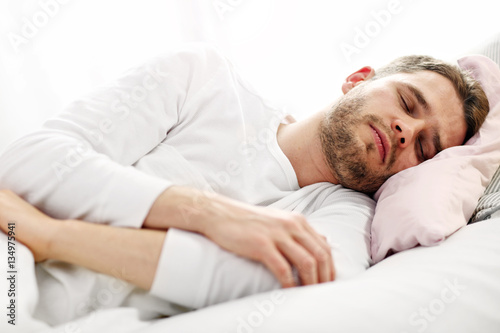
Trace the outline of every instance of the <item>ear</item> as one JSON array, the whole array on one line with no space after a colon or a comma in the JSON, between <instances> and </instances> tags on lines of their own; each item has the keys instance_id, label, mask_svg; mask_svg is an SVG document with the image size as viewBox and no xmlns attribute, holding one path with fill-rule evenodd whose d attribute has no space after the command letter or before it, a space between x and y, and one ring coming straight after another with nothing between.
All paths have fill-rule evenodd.
<instances>
[{"instance_id":1,"label":"ear","mask_svg":"<svg viewBox=\"0 0 500 333\"><path fill-rule=\"evenodd\" d=\"M366 66L348 76L342 86L342 90L344 94L345 94L353 88L359 84L367 80L372 78L375 74L375 70L372 67Z\"/></svg>"}]
</instances>

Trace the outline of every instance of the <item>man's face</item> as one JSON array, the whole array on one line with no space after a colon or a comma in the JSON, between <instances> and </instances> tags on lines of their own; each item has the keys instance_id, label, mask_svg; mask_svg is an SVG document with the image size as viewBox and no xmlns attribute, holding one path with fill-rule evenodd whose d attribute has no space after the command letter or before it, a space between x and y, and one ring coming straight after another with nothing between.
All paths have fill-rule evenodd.
<instances>
[{"instance_id":1,"label":"man's face","mask_svg":"<svg viewBox=\"0 0 500 333\"><path fill-rule=\"evenodd\" d=\"M367 193L373 193L391 176L398 172L418 164L434 156L443 149L462 144L465 138L466 128L462 104L449 80L439 74L429 71L420 71L416 73L400 73L360 84L341 97L327 113L320 127L320 136L325 157L334 176L343 186Z\"/></svg>"}]
</instances>

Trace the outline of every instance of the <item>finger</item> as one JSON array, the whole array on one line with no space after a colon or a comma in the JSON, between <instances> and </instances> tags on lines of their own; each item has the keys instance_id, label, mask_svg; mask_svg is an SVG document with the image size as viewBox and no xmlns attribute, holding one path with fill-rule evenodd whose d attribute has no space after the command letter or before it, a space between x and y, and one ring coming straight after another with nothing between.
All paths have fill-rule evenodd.
<instances>
[{"instance_id":1,"label":"finger","mask_svg":"<svg viewBox=\"0 0 500 333\"><path fill-rule=\"evenodd\" d=\"M325 247L320 245L321 249L318 249L315 253L316 258L320 264L320 268L325 268L324 272L321 276L321 282L329 282L334 280L335 272L334 262L330 245L327 242Z\"/></svg>"},{"instance_id":2,"label":"finger","mask_svg":"<svg viewBox=\"0 0 500 333\"><path fill-rule=\"evenodd\" d=\"M311 243L311 239L300 234L296 237L298 241L306 247L314 256L318 262L318 274L321 282L326 282L333 281L335 277L335 272L331 250L331 247L326 237L318 233L306 222L304 224L305 229L308 231L313 238L313 240Z\"/></svg>"},{"instance_id":3,"label":"finger","mask_svg":"<svg viewBox=\"0 0 500 333\"><path fill-rule=\"evenodd\" d=\"M336 276L335 261L334 263L333 256L333 248L328 239L326 236L321 235L322 239L327 243L327 251L329 255L331 258L331 262L332 264L331 268L330 281L334 281Z\"/></svg>"},{"instance_id":4,"label":"finger","mask_svg":"<svg viewBox=\"0 0 500 333\"><path fill-rule=\"evenodd\" d=\"M292 271L292 267L282 254L274 246L268 251L264 251L265 257L260 260L271 272L278 280L283 288L295 287L296 283L293 277Z\"/></svg>"},{"instance_id":5,"label":"finger","mask_svg":"<svg viewBox=\"0 0 500 333\"><path fill-rule=\"evenodd\" d=\"M330 251L326 251L323 247L318 244L317 238L307 234L302 234L295 237L296 241L300 244L311 254L315 261L317 266L317 274L319 283L332 281L333 261Z\"/></svg>"},{"instance_id":6,"label":"finger","mask_svg":"<svg viewBox=\"0 0 500 333\"><path fill-rule=\"evenodd\" d=\"M305 217L299 215L298 220L298 221L303 230L307 232L313 237L316 239L316 244L322 247L327 253L331 253L331 248L326 237L318 233L309 223ZM295 234L299 235L302 233L297 233Z\"/></svg>"},{"instance_id":7,"label":"finger","mask_svg":"<svg viewBox=\"0 0 500 333\"><path fill-rule=\"evenodd\" d=\"M301 245L292 239L287 240L278 244L278 248L293 265L297 269L303 285L308 285L315 284L319 282L318 277L318 270L316 261L314 257Z\"/></svg>"}]
</instances>

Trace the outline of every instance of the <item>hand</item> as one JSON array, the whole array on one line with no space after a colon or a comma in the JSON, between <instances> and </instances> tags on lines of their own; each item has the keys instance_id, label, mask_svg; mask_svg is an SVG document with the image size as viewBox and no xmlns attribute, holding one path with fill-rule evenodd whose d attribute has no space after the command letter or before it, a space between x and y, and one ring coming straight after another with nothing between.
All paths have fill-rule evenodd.
<instances>
[{"instance_id":1,"label":"hand","mask_svg":"<svg viewBox=\"0 0 500 333\"><path fill-rule=\"evenodd\" d=\"M159 218L153 219L153 211L159 212L162 204L168 206L167 211L163 211L164 215L178 220L169 219L169 226L201 233L223 248L238 255L263 263L276 277L284 287L294 287L295 283L292 273L292 266L297 268L302 284L309 285L334 280L335 274L330 248L324 237L316 233L308 223L304 216L269 208L249 205L222 196L184 187L170 187L155 203L144 225L148 227L160 227L161 223ZM160 219L165 222L164 218Z\"/></svg>"},{"instance_id":2,"label":"hand","mask_svg":"<svg viewBox=\"0 0 500 333\"><path fill-rule=\"evenodd\" d=\"M41 212L10 190L0 190L0 229L7 234L12 231L12 235L16 241L20 241L30 249L36 262L45 261L48 257L48 250L50 246L50 237L52 230L51 226L54 224L54 220ZM9 228L9 222L14 224Z\"/></svg>"},{"instance_id":3,"label":"hand","mask_svg":"<svg viewBox=\"0 0 500 333\"><path fill-rule=\"evenodd\" d=\"M218 203L218 205L206 208L210 213L211 217L205 225L204 232L205 236L227 250L241 256L261 262L271 271L285 288L295 286L291 265L297 268L302 284L309 285L324 282L334 281L334 269L330 249L324 237L316 233L310 226L302 215L258 207Z\"/></svg>"}]
</instances>

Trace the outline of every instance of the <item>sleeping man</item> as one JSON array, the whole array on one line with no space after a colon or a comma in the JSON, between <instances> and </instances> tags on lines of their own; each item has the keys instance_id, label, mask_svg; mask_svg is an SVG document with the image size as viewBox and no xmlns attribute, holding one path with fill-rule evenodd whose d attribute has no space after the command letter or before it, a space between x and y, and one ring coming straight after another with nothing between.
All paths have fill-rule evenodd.
<instances>
[{"instance_id":1,"label":"sleeping man","mask_svg":"<svg viewBox=\"0 0 500 333\"><path fill-rule=\"evenodd\" d=\"M343 95L331 104L301 121L294 121L270 106L239 76L231 64L213 48L194 46L149 62L129 72L115 83L102 88L75 102L59 115L47 121L40 130L13 143L0 158L0 188L7 189L0 193L0 225L6 232L9 221L15 224L17 239L29 247L37 261L55 259L119 277L170 302L190 308L197 308L274 288L316 284L355 275L369 267L369 228L375 205L370 197L391 175L429 159L444 149L463 144L479 129L488 112L488 101L479 84L457 67L426 56L410 56L397 59L379 70L365 67L348 76L342 87Z\"/></svg>"}]
</instances>

